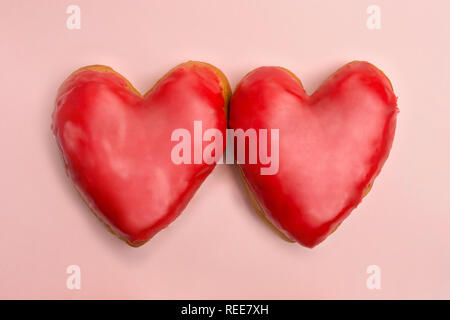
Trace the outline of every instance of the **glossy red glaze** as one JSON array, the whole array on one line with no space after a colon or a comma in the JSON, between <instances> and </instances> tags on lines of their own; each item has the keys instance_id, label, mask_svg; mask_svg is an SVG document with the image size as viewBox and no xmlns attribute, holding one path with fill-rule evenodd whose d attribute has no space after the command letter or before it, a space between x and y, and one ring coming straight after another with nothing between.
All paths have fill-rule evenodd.
<instances>
[{"instance_id":1,"label":"glossy red glaze","mask_svg":"<svg viewBox=\"0 0 450 320\"><path fill-rule=\"evenodd\" d=\"M215 70L203 64L187 63L174 69L159 82L145 97L140 96L123 77L112 71L104 72L97 70L108 67L88 67L75 73L67 79L58 92L52 127L58 144L63 154L68 174L90 207L113 231L130 244L136 246L151 238L179 215L200 185L212 170L215 165L201 164L174 164L171 160L171 151L176 142L171 142L171 133L178 128L188 129L193 137L193 120L202 120L203 130L215 127L224 133L226 128L225 104L227 92Z\"/></svg>"},{"instance_id":2,"label":"glossy red glaze","mask_svg":"<svg viewBox=\"0 0 450 320\"><path fill-rule=\"evenodd\" d=\"M322 241L344 220L363 198L365 189L371 184L381 169L389 153L393 140L396 123L396 98L389 81L377 68L366 62L351 62L336 72L312 95L308 96L297 79L286 70L276 67L262 67L253 71L240 82L231 100L229 126L234 129L279 129L279 172L274 175L260 175L260 164L244 164L240 166L252 192L268 220L290 238L307 247L313 247Z\"/></svg>"}]
</instances>

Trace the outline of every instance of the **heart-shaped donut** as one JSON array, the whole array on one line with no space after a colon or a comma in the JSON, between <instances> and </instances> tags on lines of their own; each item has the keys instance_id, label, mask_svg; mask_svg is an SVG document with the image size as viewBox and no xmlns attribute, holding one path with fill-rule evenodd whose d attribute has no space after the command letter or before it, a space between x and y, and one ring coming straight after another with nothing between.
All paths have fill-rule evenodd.
<instances>
[{"instance_id":1,"label":"heart-shaped donut","mask_svg":"<svg viewBox=\"0 0 450 320\"><path fill-rule=\"evenodd\" d=\"M215 163L202 161L192 164L174 163L170 157L173 148L172 133L180 128L194 135L193 121L201 121L203 131L216 128L225 136L227 106L230 94L228 82L222 72L213 66L202 62L187 62L176 67L159 80L155 86L143 96L124 78L107 66L90 66L79 69L67 78L58 91L53 117L52 129L64 159L67 173L76 188L94 213L109 227L111 231L132 246L140 246L175 219L185 207L201 184L214 168Z\"/></svg>"},{"instance_id":2,"label":"heart-shaped donut","mask_svg":"<svg viewBox=\"0 0 450 320\"><path fill-rule=\"evenodd\" d=\"M277 173L263 176L260 169L267 166L259 162L255 164L239 164L243 179L257 210L288 238L308 247L314 247L332 233L360 202L367 192L387 159L393 141L396 124L397 100L389 80L382 72L370 63L355 61L344 66L327 79L316 92L310 96L306 94L299 80L288 70L278 67L261 67L251 72L241 80L231 99L229 125L234 130L279 130L279 167ZM274 148L270 146L259 145L258 148ZM248 154L248 143L245 148Z\"/></svg>"}]
</instances>

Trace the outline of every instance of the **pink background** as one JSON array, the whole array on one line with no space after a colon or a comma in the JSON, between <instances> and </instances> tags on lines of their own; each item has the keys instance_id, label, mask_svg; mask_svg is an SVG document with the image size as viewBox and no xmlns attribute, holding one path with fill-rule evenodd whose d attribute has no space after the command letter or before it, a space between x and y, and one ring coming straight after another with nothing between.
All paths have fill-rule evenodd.
<instances>
[{"instance_id":1,"label":"pink background","mask_svg":"<svg viewBox=\"0 0 450 320\"><path fill-rule=\"evenodd\" d=\"M449 1L272 1L266 0L136 1L21 1L1 1L0 10L1 57L0 162L1 225L0 242L0 298L271 298L407 298L450 298L450 168L449 136L450 28L448 21ZM132 249L106 231L82 202L66 178L58 151L50 131L50 118L57 87L75 68L90 64L107 64L126 76L142 93L170 68L189 59L207 61L222 69L234 87L244 74L260 65L281 65L297 73L309 93L341 65L354 59L368 60L383 70L391 79L399 99L398 127L391 155L370 193L336 233L313 251L281 240L253 213L234 168L220 164L205 182L180 218L140 249ZM373 264L380 266L382 273L382 290L366 289L366 267ZM382 30L368 30L366 8L371 4L378 4L382 11ZM66 8L70 3L81 6L81 30L68 30ZM68 290L66 268L73 264L81 266L81 290Z\"/></svg>"}]
</instances>

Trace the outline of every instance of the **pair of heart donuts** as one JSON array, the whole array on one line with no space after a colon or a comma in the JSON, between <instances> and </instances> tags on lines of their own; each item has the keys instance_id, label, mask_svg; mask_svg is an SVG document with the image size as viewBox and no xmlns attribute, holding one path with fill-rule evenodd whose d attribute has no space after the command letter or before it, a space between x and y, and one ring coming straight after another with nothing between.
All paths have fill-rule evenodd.
<instances>
[{"instance_id":1,"label":"pair of heart donuts","mask_svg":"<svg viewBox=\"0 0 450 320\"><path fill-rule=\"evenodd\" d=\"M212 171L216 163L209 163L175 164L171 159L172 148L171 135L174 130L184 128L194 135L193 122L201 120L203 130L216 129L225 137L227 129L279 129L279 167L276 174L261 176L262 163L244 163L237 165L256 211L287 238L308 247L314 247L332 233L365 196L388 156L395 132L397 108L396 97L388 78L370 63L356 61L345 65L326 80L318 90L309 96L293 73L280 67L262 67L252 71L243 78L232 95L226 76L217 68L207 63L190 61L174 68L158 81L150 91L143 96L123 77L109 67L96 65L82 68L71 74L59 88L52 117L52 129L63 156L67 174L86 203L111 231L132 246L140 246L177 218L201 184Z\"/></svg>"}]
</instances>

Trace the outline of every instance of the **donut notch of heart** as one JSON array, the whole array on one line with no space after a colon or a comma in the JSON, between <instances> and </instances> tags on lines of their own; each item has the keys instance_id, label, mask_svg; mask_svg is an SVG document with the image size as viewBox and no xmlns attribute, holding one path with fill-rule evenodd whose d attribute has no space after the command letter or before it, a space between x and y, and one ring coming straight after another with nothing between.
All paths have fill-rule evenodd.
<instances>
[{"instance_id":1,"label":"donut notch of heart","mask_svg":"<svg viewBox=\"0 0 450 320\"><path fill-rule=\"evenodd\" d=\"M152 89L143 96L123 77L109 67L97 65L81 68L70 75L59 89L53 114L52 128L63 157L67 174L82 197L98 218L105 223L109 230L132 246L140 246L177 218L214 167L216 163L176 164L171 161L171 133L178 128L190 128L195 120L201 120L204 130L216 130L224 135L227 125L227 108L231 93L227 79L219 69L207 63L190 61L174 68L158 81ZM216 152L223 153L223 148Z\"/></svg>"},{"instance_id":2,"label":"donut notch of heart","mask_svg":"<svg viewBox=\"0 0 450 320\"><path fill-rule=\"evenodd\" d=\"M392 145L396 126L397 100L390 82L383 72L368 62L354 61L342 67L332 75L310 96L306 94L299 79L290 71L280 67L261 67L249 73L241 80L233 94L230 105L229 127L233 129L279 129L279 169L275 175L263 175L259 173L260 164L239 164L241 175L250 198L258 214L263 217L286 238L311 248L320 243L338 227L369 191L387 158Z\"/></svg>"}]
</instances>

